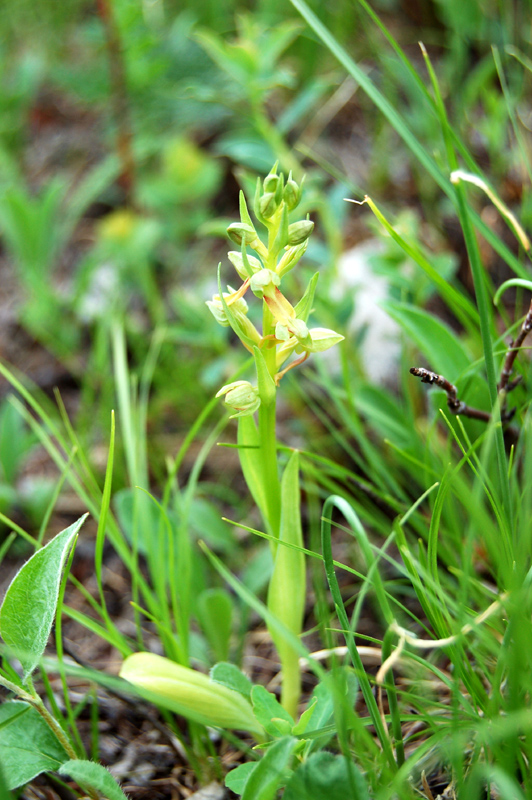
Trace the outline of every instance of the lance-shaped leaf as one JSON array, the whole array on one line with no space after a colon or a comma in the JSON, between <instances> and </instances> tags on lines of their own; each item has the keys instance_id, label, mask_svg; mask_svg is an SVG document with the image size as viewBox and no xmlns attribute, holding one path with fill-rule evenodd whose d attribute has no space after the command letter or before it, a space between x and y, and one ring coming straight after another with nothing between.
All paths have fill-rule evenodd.
<instances>
[{"instance_id":1,"label":"lance-shaped leaf","mask_svg":"<svg viewBox=\"0 0 532 800\"><path fill-rule=\"evenodd\" d=\"M55 615L63 567L77 534L87 515L84 516L57 535L43 548L35 552L19 571L9 586L0 610L0 633L4 641L13 651L22 664L24 672L23 678L25 682L37 665L45 649Z\"/></svg>"},{"instance_id":2,"label":"lance-shaped leaf","mask_svg":"<svg viewBox=\"0 0 532 800\"><path fill-rule=\"evenodd\" d=\"M303 296L295 307L295 310L297 318L302 320L306 323L307 321L313 306L315 291L317 283L319 277L319 273L315 273L309 282L309 283Z\"/></svg>"},{"instance_id":3,"label":"lance-shaped leaf","mask_svg":"<svg viewBox=\"0 0 532 800\"><path fill-rule=\"evenodd\" d=\"M76 759L64 763L59 769L59 774L68 776L74 779L79 784L94 789L108 800L127 800L127 797L121 789L109 771L100 764L88 760Z\"/></svg>"},{"instance_id":4,"label":"lance-shaped leaf","mask_svg":"<svg viewBox=\"0 0 532 800\"><path fill-rule=\"evenodd\" d=\"M281 514L280 541L296 547L277 545L273 573L268 592L268 609L297 637L301 632L304 613L306 584L305 573L305 556L298 548L303 546L301 525L298 452L294 451L284 471L281 486ZM285 638L275 630L269 629L278 651L283 672L282 705L294 718L296 714L300 691L299 654Z\"/></svg>"}]
</instances>

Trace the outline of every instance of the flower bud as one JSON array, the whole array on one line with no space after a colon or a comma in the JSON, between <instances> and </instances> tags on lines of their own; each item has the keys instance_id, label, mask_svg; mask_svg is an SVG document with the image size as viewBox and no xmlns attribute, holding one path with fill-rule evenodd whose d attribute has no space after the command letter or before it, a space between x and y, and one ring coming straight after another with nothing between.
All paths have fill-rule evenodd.
<instances>
[{"instance_id":1,"label":"flower bud","mask_svg":"<svg viewBox=\"0 0 532 800\"><path fill-rule=\"evenodd\" d=\"M252 226L245 223L233 223L228 226L227 231L229 238L237 244L241 246L243 239L246 245L252 245L258 238L258 234Z\"/></svg>"},{"instance_id":2,"label":"flower bud","mask_svg":"<svg viewBox=\"0 0 532 800\"><path fill-rule=\"evenodd\" d=\"M290 174L285 186L283 194L283 198L289 210L296 208L300 201L301 197L301 187L292 179Z\"/></svg>"},{"instance_id":3,"label":"flower bud","mask_svg":"<svg viewBox=\"0 0 532 800\"><path fill-rule=\"evenodd\" d=\"M241 279L245 280L250 277L245 266L243 257L241 252L237 251L230 251L227 255ZM254 274L263 268L261 261L255 257L247 255L247 259Z\"/></svg>"},{"instance_id":4,"label":"flower bud","mask_svg":"<svg viewBox=\"0 0 532 800\"><path fill-rule=\"evenodd\" d=\"M275 194L269 192L262 195L259 202L259 209L262 216L268 219L274 214L277 209L279 205L276 198Z\"/></svg>"},{"instance_id":5,"label":"flower bud","mask_svg":"<svg viewBox=\"0 0 532 800\"><path fill-rule=\"evenodd\" d=\"M240 693L213 681L207 676L197 671L180 665L164 657L150 653L140 652L126 658L120 670L120 677L134 685L140 695L152 702L205 725L229 729L245 730L259 737L264 736L264 730L255 718L251 705Z\"/></svg>"},{"instance_id":6,"label":"flower bud","mask_svg":"<svg viewBox=\"0 0 532 800\"><path fill-rule=\"evenodd\" d=\"M301 244L309 238L314 228L314 223L309 220L303 220L290 224L288 230L288 245L293 246Z\"/></svg>"},{"instance_id":7,"label":"flower bud","mask_svg":"<svg viewBox=\"0 0 532 800\"><path fill-rule=\"evenodd\" d=\"M287 247L276 268L277 273L282 277L290 270L291 270L304 254L308 245L308 238L304 242L299 245L291 247Z\"/></svg>"},{"instance_id":8,"label":"flower bud","mask_svg":"<svg viewBox=\"0 0 532 800\"><path fill-rule=\"evenodd\" d=\"M309 335L310 339L309 343L299 341L295 352L301 352L305 351L311 353L315 353L322 352L337 344L345 338L345 337L332 330L324 328L314 328L309 330Z\"/></svg>"},{"instance_id":9,"label":"flower bud","mask_svg":"<svg viewBox=\"0 0 532 800\"><path fill-rule=\"evenodd\" d=\"M265 193L275 193L279 182L280 178L277 174L271 173L266 176L263 182L263 189Z\"/></svg>"},{"instance_id":10,"label":"flower bud","mask_svg":"<svg viewBox=\"0 0 532 800\"><path fill-rule=\"evenodd\" d=\"M225 394L225 404L237 413L231 415L231 418L250 415L254 413L259 407L261 402L257 388L252 386L248 381L236 381L221 388L215 396L220 397Z\"/></svg>"}]
</instances>

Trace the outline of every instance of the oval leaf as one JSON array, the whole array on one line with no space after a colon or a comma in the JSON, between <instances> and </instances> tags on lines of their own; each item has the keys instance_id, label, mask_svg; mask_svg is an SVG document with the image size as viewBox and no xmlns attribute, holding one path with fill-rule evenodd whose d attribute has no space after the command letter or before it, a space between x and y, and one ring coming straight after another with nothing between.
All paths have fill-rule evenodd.
<instances>
[{"instance_id":1,"label":"oval leaf","mask_svg":"<svg viewBox=\"0 0 532 800\"><path fill-rule=\"evenodd\" d=\"M68 759L68 755L47 724L35 709L23 701L9 701L0 705L0 763L4 779L9 789L13 789L23 785L45 771L55 771Z\"/></svg>"},{"instance_id":2,"label":"oval leaf","mask_svg":"<svg viewBox=\"0 0 532 800\"><path fill-rule=\"evenodd\" d=\"M109 771L100 764L91 761L78 759L80 760L71 760L63 764L58 771L60 775L66 775L75 780L80 786L89 787L98 791L108 800L127 800L127 796L122 791Z\"/></svg>"},{"instance_id":3,"label":"oval leaf","mask_svg":"<svg viewBox=\"0 0 532 800\"><path fill-rule=\"evenodd\" d=\"M285 800L322 800L325 796L329 800L343 800L350 797L355 797L361 800L369 800L369 795L367 787L361 774L354 764L348 764L344 756L337 756L327 752L322 752L311 756L295 772L287 785L284 796Z\"/></svg>"},{"instance_id":4,"label":"oval leaf","mask_svg":"<svg viewBox=\"0 0 532 800\"><path fill-rule=\"evenodd\" d=\"M12 648L23 667L25 682L37 665L45 649L55 615L63 566L79 530L87 515L84 516L57 535L44 547L36 552L21 568L9 586L0 610L0 634L8 646Z\"/></svg>"}]
</instances>

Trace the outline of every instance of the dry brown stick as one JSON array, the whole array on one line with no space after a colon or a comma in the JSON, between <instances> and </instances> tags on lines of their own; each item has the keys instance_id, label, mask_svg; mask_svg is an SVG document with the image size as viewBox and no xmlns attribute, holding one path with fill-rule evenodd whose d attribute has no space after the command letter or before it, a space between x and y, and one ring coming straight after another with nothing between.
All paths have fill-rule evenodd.
<instances>
[{"instance_id":1,"label":"dry brown stick","mask_svg":"<svg viewBox=\"0 0 532 800\"><path fill-rule=\"evenodd\" d=\"M471 407L458 399L457 387L452 384L443 376L423 368L411 367L410 373L420 378L423 383L434 384L438 385L446 392L447 398L447 404L452 414L465 416L487 422L491 420L491 413Z\"/></svg>"},{"instance_id":2,"label":"dry brown stick","mask_svg":"<svg viewBox=\"0 0 532 800\"><path fill-rule=\"evenodd\" d=\"M515 360L519 351L522 346L527 335L532 329L532 300L529 309L521 327L521 329L515 340L511 342L507 351L501 372L498 390L501 395L501 418L508 419L512 416L506 413L506 401L508 392L512 390L521 381L521 376L510 382L509 379L512 373Z\"/></svg>"}]
</instances>

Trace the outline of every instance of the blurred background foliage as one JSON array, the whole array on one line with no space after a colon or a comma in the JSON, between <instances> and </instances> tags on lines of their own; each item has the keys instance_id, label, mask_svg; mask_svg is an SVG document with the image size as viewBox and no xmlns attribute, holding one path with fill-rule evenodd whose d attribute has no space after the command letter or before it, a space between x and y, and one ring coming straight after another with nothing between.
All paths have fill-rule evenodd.
<instances>
[{"instance_id":1,"label":"blurred background foliage","mask_svg":"<svg viewBox=\"0 0 532 800\"><path fill-rule=\"evenodd\" d=\"M82 442L93 444L104 434L116 391L116 358L110 357L113 325L123 325L131 380L139 382L151 357L148 426L150 434L150 475L163 475L165 455L186 433L199 411L235 370L230 334L211 323L203 303L216 289L216 264L222 261L222 280L230 279L223 240L226 225L235 218L239 184L252 195L256 174L265 174L277 159L285 173L306 174L304 209L318 223L295 294L319 266L322 270L315 314L323 324L349 333L341 359L319 368L344 379L358 387L356 403L371 429L393 428L403 445L412 432L399 432L396 409L387 407L404 367L391 366L383 387L371 379L363 349L371 334L371 320L355 318L365 296L341 270L342 252L365 244L370 271L365 282L384 281L382 300L397 305L388 314L412 332L413 317L404 304L435 310L449 330L461 330L461 323L441 301L424 272L367 212L354 211L342 198L373 195L405 239L421 252L447 281L460 280L470 292L461 235L449 203L372 103L304 23L288 0L251 3L159 0L7 1L0 22L0 228L5 302L12 309L7 335L25 334L18 346L3 344L4 357L44 389L76 387L71 407ZM429 85L418 41L429 50L456 135L526 226L532 217L530 190L525 181L531 118L527 31L530 3L489 0L384 0L322 4L314 0L310 6L416 133L423 145L443 165L445 154L439 123L423 89ZM304 434L300 388L290 380L285 423L294 441ZM504 264L486 247L486 268L494 282L506 276ZM480 358L479 334L464 330L465 359ZM55 359L33 370L27 354L35 345ZM409 385L405 393L413 407L420 403L421 389ZM331 435L322 419L323 447L333 447ZM491 210L480 197L478 209L490 221ZM402 47L414 70L399 55L391 37Z\"/></svg>"}]
</instances>

